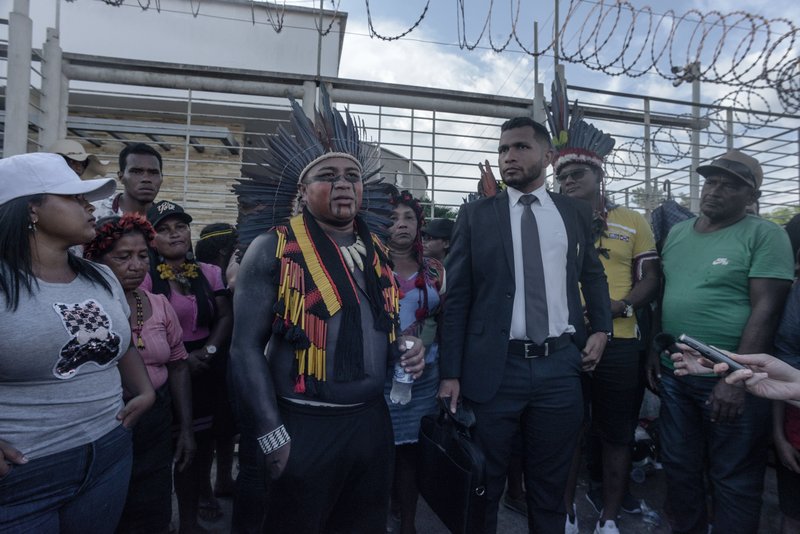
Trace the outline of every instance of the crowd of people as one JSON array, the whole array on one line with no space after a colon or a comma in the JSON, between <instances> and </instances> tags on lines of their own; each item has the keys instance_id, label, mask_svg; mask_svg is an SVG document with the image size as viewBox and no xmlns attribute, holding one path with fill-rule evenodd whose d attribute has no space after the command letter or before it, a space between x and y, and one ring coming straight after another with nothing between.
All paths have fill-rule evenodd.
<instances>
[{"instance_id":1,"label":"crowd of people","mask_svg":"<svg viewBox=\"0 0 800 534\"><path fill-rule=\"evenodd\" d=\"M60 141L49 151L0 159L0 532L203 532L199 519L215 521L223 514L217 499L232 496L234 533L415 533L420 419L446 406L455 413L462 403L475 414L474 438L485 455L485 517L472 531L494 534L501 502L526 514L530 533L579 532L575 501L577 474L585 457L591 482L586 496L597 510L595 534L617 534L620 511L635 512L639 502L628 488L632 448L645 386L660 395L659 454L666 475L666 514L673 532L758 533L768 449L775 444L783 533L800 532L800 287L794 284L795 259L786 230L747 211L757 201L764 178L760 162L734 149L696 169L704 177L699 215L674 225L658 247L648 220L605 195L604 161L615 141L569 109L549 109L549 128L525 116L502 124L496 163L502 180L460 209L457 219L426 219L422 204L409 192L381 188L375 147L361 141L354 120L334 110L325 94L314 125L293 101L292 130L278 128L258 179L243 177L237 193L244 209L236 226L222 222L206 226L192 243L192 216L177 203L157 198L164 177L160 152L145 144L128 144L119 155L119 194L114 179L100 177L104 164L73 141ZM655 334L690 335L724 351L746 368L733 372L681 343L663 346ZM398 375L411 375L410 400L395 400ZM171 526L173 489L177 498L179 523ZM545 184L551 166L556 193ZM232 476L238 435L238 477ZM373 191L385 191L383 205Z\"/></svg>"}]
</instances>

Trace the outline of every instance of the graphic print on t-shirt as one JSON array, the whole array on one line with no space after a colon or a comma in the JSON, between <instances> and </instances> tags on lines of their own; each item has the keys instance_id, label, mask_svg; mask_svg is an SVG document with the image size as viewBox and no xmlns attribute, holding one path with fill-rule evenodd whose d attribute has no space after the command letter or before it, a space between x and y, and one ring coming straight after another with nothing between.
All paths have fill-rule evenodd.
<instances>
[{"instance_id":1,"label":"graphic print on t-shirt","mask_svg":"<svg viewBox=\"0 0 800 534\"><path fill-rule=\"evenodd\" d=\"M93 362L100 366L105 366L117 356L121 339L118 333L111 330L111 320L100 304L94 300L90 299L80 303L71 304L59 303L53 303L54 310L59 314L68 333L72 338L62 347L59 358L53 370L54 375L61 379L68 379L75 375L80 367L89 362Z\"/></svg>"}]
</instances>

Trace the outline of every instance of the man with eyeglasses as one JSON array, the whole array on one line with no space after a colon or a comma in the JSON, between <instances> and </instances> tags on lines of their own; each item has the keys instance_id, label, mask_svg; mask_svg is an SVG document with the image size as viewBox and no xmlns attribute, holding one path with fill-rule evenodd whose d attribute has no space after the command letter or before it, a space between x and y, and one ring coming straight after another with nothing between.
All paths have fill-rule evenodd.
<instances>
[{"instance_id":1,"label":"man with eyeglasses","mask_svg":"<svg viewBox=\"0 0 800 534\"><path fill-rule=\"evenodd\" d=\"M131 145L126 145L119 155L119 169L117 176L124 188L123 192L115 194L105 199L92 203L95 207L94 217L98 220L104 217L134 212L145 215L159 193L163 180L163 164L161 154L149 145L142 143L138 143Z\"/></svg>"},{"instance_id":2,"label":"man with eyeglasses","mask_svg":"<svg viewBox=\"0 0 800 534\"><path fill-rule=\"evenodd\" d=\"M586 497L601 516L598 529L602 532L612 532L620 509L633 514L641 511L640 503L627 492L627 482L631 464L631 450L644 386L642 353L647 337L642 335L642 330L649 330L649 324L641 324L636 312L647 308L656 295L660 279L660 268L652 230L643 215L614 203L604 195L604 172L600 155L589 150L575 151L566 148L561 151L554 162L555 180L562 193L588 203L594 210L594 242L608 279L614 336L607 345L602 358L592 373L583 375L585 400L589 403L592 432L587 440L591 483ZM574 519L574 501L579 457L576 453L571 479L565 498L570 518ZM577 520L568 522L567 533L577 532Z\"/></svg>"},{"instance_id":3,"label":"man with eyeglasses","mask_svg":"<svg viewBox=\"0 0 800 534\"><path fill-rule=\"evenodd\" d=\"M699 217L681 222L671 229L661 254L665 282L662 300L661 330L675 336L685 333L715 347L741 354L772 353L774 336L794 273L791 249L787 234L777 224L746 213L747 206L759 198L764 175L758 160L737 150L732 150L695 170L705 178L701 193ZM769 402L746 394L743 388L733 386L716 376L675 376L669 355L651 350L647 375L652 387L660 387L661 399L659 430L662 463L666 474L668 518L673 532L758 533L771 416ZM709 492L713 497L713 529L707 529L711 521L706 503Z\"/></svg>"}]
</instances>

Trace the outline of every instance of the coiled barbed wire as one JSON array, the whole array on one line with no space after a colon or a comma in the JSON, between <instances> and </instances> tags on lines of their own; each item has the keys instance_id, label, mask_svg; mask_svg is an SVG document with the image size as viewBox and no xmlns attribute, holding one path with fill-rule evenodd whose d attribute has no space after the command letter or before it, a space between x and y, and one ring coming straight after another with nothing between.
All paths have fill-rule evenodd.
<instances>
[{"instance_id":1,"label":"coiled barbed wire","mask_svg":"<svg viewBox=\"0 0 800 534\"><path fill-rule=\"evenodd\" d=\"M394 36L386 36L378 33L375 29L370 8L369 0L365 0L365 4L368 21L369 33L371 37L376 37L385 41L391 41L398 40L414 31L421 23L424 19L428 11L430 4L430 0L427 0L423 9L419 17L413 25L403 32Z\"/></svg>"},{"instance_id":2,"label":"coiled barbed wire","mask_svg":"<svg viewBox=\"0 0 800 534\"><path fill-rule=\"evenodd\" d=\"M800 31L793 21L785 18L771 19L739 10L726 13L716 10L703 12L695 8L680 14L671 9L659 14L648 6L638 8L629 0L570 0L566 15L560 25L557 39L560 59L612 76L640 77L648 73L655 73L664 79L674 82L680 79L678 71L685 66L697 62L702 66L698 78L704 82L723 84L748 90L763 89L774 90L785 113L794 114L800 112L800 62L795 47ZM479 34L471 40L467 35L466 0L456 0L456 24L459 48L470 50L477 48L485 39L494 52L503 52L514 42L526 54L537 56L553 53L556 37L542 48L531 49L519 32L522 0L509 0L510 32L500 44L494 42L492 28L495 0L488 0L488 7ZM383 35L376 30L369 0L364 0L370 36L387 41L394 41L406 36L419 27L428 13L430 0L426 1L416 21L405 30L395 35ZM283 11L274 19L266 6L269 22L277 33L283 28ZM194 16L199 15L201 0L191 1L191 9ZM151 0L137 0L142 9L151 8ZM317 31L324 35L331 31L332 22L325 28L318 27ZM106 4L120 6L125 0L103 0ZM154 0L156 9L160 11L160 0ZM337 13L340 5L331 0Z\"/></svg>"},{"instance_id":3,"label":"coiled barbed wire","mask_svg":"<svg viewBox=\"0 0 800 534\"><path fill-rule=\"evenodd\" d=\"M559 32L560 58L566 61L577 63L612 76L636 77L653 71L666 80L678 81L681 68L695 62L700 62L699 80L749 89L774 89L787 113L796 113L800 108L799 63L794 49L799 30L790 20L783 18L770 19L741 11L726 13L715 11L704 13L694 9L680 15L671 10L659 15L648 7L636 10L629 1L585 0L571 0L569 9ZM643 39L632 40L639 28L646 28ZM619 47L609 47L612 38L621 43ZM650 59L645 60L648 50Z\"/></svg>"}]
</instances>

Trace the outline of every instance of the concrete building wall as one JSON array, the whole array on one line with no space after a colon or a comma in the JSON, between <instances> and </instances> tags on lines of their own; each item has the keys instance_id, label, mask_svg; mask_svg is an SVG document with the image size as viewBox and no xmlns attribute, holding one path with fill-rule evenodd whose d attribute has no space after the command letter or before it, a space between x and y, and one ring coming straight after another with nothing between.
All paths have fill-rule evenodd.
<instances>
[{"instance_id":1,"label":"concrete building wall","mask_svg":"<svg viewBox=\"0 0 800 534\"><path fill-rule=\"evenodd\" d=\"M153 61L303 74L317 74L318 33L316 29L319 17L318 11L305 8L272 6L269 12L275 20L283 13L283 28L279 34L269 23L266 6L252 8L248 0L205 0L193 3L196 10L199 3L203 7L196 18L192 13L192 3L188 0L164 0L150 2L150 8L144 11L135 0L127 0L119 8L96 0L60 1L60 21L56 22L57 0L36 0L30 3L30 17L33 21L33 48L41 48L47 27L58 27L63 52ZM339 11L329 34L322 37L321 76L337 76L347 14ZM13 0L0 0L0 17L7 18L13 6ZM325 28L330 23L332 12L326 12L323 23Z\"/></svg>"}]
</instances>

